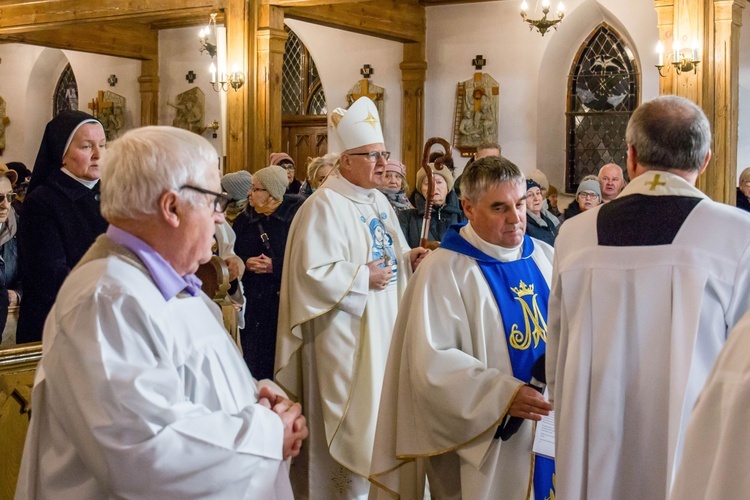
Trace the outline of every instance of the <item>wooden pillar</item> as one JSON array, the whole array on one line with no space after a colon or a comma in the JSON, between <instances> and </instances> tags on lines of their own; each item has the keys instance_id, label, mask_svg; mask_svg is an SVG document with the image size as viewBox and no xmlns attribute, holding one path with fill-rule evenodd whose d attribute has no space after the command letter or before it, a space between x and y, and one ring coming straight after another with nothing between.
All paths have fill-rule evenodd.
<instances>
[{"instance_id":1,"label":"wooden pillar","mask_svg":"<svg viewBox=\"0 0 750 500\"><path fill-rule=\"evenodd\" d=\"M713 136L713 156L711 164L697 185L713 199L734 205L736 200L737 149L738 144L739 60L739 51L742 10L747 2L743 0L714 0L707 3L705 19L707 28L703 53L706 65L705 69L704 92L706 96L703 107L711 121Z\"/></svg>"},{"instance_id":2,"label":"wooden pillar","mask_svg":"<svg viewBox=\"0 0 750 500\"><path fill-rule=\"evenodd\" d=\"M403 55L404 59L400 66L402 73L402 143L401 160L407 168L407 181L412 188L415 184L416 173L421 166L421 162L424 143L424 88L427 65L425 58L425 43L404 43Z\"/></svg>"},{"instance_id":3,"label":"wooden pillar","mask_svg":"<svg viewBox=\"0 0 750 500\"><path fill-rule=\"evenodd\" d=\"M250 119L255 113L255 35L257 23L257 0L226 0L225 23L227 30L227 54L228 64L239 64L246 76L245 84L236 92L231 88L227 93L226 142L226 164L225 173L252 169L250 138L254 135L254 124Z\"/></svg>"},{"instance_id":4,"label":"wooden pillar","mask_svg":"<svg viewBox=\"0 0 750 500\"><path fill-rule=\"evenodd\" d=\"M141 117L140 126L154 125L158 125L159 87L159 78L158 73L159 69L158 58L143 60L141 64L141 74L138 79L140 85L141 101Z\"/></svg>"},{"instance_id":5,"label":"wooden pillar","mask_svg":"<svg viewBox=\"0 0 750 500\"><path fill-rule=\"evenodd\" d=\"M256 36L257 52L256 81L256 105L255 112L252 118L255 123L255 133L253 138L252 171L268 166L271 152L281 152L282 134L282 72L285 44L288 36L284 28L284 13L282 8L262 4L259 8L258 27Z\"/></svg>"},{"instance_id":6,"label":"wooden pillar","mask_svg":"<svg viewBox=\"0 0 750 500\"><path fill-rule=\"evenodd\" d=\"M693 38L697 38L701 47L699 56L701 60L696 73L690 72L677 75L672 67L668 76L660 79L660 94L673 94L685 97L697 103L705 112L711 125L713 138L711 162L705 174L698 179L697 186L714 200L734 204L737 166L739 62L738 63L742 10L746 4L745 0L655 0L660 38L667 54L671 53L673 40L679 40L682 47L691 47ZM665 57L665 64L670 64L671 58Z\"/></svg>"},{"instance_id":7,"label":"wooden pillar","mask_svg":"<svg viewBox=\"0 0 750 500\"><path fill-rule=\"evenodd\" d=\"M659 33L659 39L662 43L665 51L664 62L664 66L661 71L663 75L669 67L671 60L667 56L671 51L674 40L674 0L655 0L655 8L657 15L657 25ZM659 95L676 94L676 83L675 72L670 69L666 76L659 78Z\"/></svg>"}]
</instances>

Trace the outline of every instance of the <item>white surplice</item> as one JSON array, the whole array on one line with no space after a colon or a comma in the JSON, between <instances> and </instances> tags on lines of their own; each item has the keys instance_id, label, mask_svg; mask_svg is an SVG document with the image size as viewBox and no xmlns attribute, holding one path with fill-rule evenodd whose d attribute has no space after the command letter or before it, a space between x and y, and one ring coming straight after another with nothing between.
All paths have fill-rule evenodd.
<instances>
[{"instance_id":1,"label":"white surplice","mask_svg":"<svg viewBox=\"0 0 750 500\"><path fill-rule=\"evenodd\" d=\"M281 290L276 361L276 381L293 397L302 401L310 433L301 455L293 464L291 474L297 498L366 498L376 421L385 364L398 306L411 271L408 245L401 232L398 220L385 196L377 190L362 189L341 178L331 177L303 204L293 220L287 244ZM369 271L365 264L386 254L393 261L394 279L384 291L369 290Z\"/></svg>"},{"instance_id":2,"label":"white surplice","mask_svg":"<svg viewBox=\"0 0 750 500\"><path fill-rule=\"evenodd\" d=\"M426 470L433 497L443 499L524 499L529 492L532 457L532 422L526 420L508 442L493 437L523 381L513 376L502 315L483 273L473 258L441 247L425 258L411 280L395 327L383 390L371 475L373 484L371 498L388 498L397 493L402 499L421 499L423 482L414 473L414 463ZM521 249L508 250L485 242L468 224L460 229L460 235L477 249L502 262L518 260ZM552 247L533 239L534 247L531 256L548 285L552 270Z\"/></svg>"},{"instance_id":3,"label":"white surplice","mask_svg":"<svg viewBox=\"0 0 750 500\"><path fill-rule=\"evenodd\" d=\"M741 498L750 490L750 475L747 468L750 463L750 433L748 429L748 417L750 413L750 313L747 313L731 332L693 411L687 428L683 455L670 498L674 500L701 500L706 499L719 500Z\"/></svg>"},{"instance_id":4,"label":"white surplice","mask_svg":"<svg viewBox=\"0 0 750 500\"><path fill-rule=\"evenodd\" d=\"M257 388L243 360L224 329L218 309L203 293L194 298L182 293L166 302L138 258L102 235L65 282L44 327L43 356L36 373L32 396L33 408L15 499L79 500L113 498L146 499L291 499L292 495L287 468L282 459L283 425L278 415L257 403Z\"/></svg>"},{"instance_id":5,"label":"white surplice","mask_svg":"<svg viewBox=\"0 0 750 500\"><path fill-rule=\"evenodd\" d=\"M681 455L685 429L693 405L732 326L750 306L750 217L738 209L712 201L683 179L667 172L650 171L635 178L616 200L632 195L702 198L683 221L671 244L644 246L605 246L598 244L597 219L605 204L565 222L555 244L555 267L549 313L547 357L547 378L556 416L556 491L559 498L660 499L666 498ZM659 224L659 218L668 219L668 212L637 221L642 228Z\"/></svg>"}]
</instances>

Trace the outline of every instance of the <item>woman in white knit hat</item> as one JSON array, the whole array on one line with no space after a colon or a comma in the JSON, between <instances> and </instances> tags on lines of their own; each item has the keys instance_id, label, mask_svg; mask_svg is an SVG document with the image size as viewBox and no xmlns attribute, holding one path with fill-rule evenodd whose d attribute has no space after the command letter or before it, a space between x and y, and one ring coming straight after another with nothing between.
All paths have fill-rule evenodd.
<instances>
[{"instance_id":1,"label":"woman in white knit hat","mask_svg":"<svg viewBox=\"0 0 750 500\"><path fill-rule=\"evenodd\" d=\"M236 218L233 228L236 234L235 251L245 264L246 269L242 279L247 304L245 311L245 327L240 334L243 356L255 378L261 379L273 377L280 286L285 247L290 226L293 218L304 199L296 195L285 194L288 184L286 171L283 167L272 165L256 172L252 177L247 209Z\"/></svg>"}]
</instances>

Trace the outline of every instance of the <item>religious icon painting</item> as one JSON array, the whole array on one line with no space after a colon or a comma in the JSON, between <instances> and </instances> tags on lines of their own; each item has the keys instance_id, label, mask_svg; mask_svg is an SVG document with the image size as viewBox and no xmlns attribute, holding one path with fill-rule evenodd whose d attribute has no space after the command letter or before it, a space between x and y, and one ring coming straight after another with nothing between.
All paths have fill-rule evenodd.
<instances>
[{"instance_id":1,"label":"religious icon painting","mask_svg":"<svg viewBox=\"0 0 750 500\"><path fill-rule=\"evenodd\" d=\"M476 72L473 78L459 83L457 87L454 119L453 142L455 148L459 150L462 156L467 157L474 154L478 145L484 141L498 142L499 102L499 83L487 73Z\"/></svg>"}]
</instances>

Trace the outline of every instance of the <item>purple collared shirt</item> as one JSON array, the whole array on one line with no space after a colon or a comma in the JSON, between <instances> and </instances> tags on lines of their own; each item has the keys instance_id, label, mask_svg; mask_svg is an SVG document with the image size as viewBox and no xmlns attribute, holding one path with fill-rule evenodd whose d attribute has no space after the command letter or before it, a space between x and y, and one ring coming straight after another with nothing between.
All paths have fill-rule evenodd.
<instances>
[{"instance_id":1,"label":"purple collared shirt","mask_svg":"<svg viewBox=\"0 0 750 500\"><path fill-rule=\"evenodd\" d=\"M183 290L194 297L200 294L202 282L193 274L180 276L170 264L147 243L133 235L113 225L109 225L106 234L112 241L129 249L140 259L148 270L154 282L166 301L170 300Z\"/></svg>"}]
</instances>

